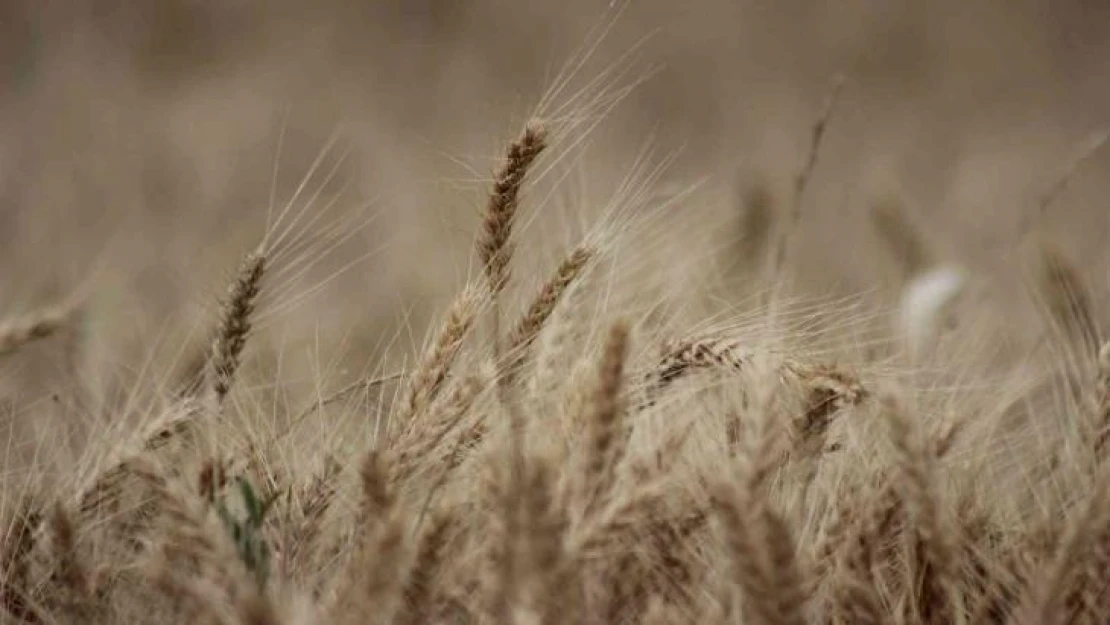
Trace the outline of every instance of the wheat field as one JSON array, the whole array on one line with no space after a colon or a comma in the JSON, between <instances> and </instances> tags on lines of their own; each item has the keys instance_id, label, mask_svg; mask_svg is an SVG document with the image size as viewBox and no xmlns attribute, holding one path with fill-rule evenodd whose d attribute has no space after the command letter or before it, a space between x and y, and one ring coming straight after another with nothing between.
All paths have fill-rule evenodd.
<instances>
[{"instance_id":1,"label":"wheat field","mask_svg":"<svg viewBox=\"0 0 1110 625\"><path fill-rule=\"evenodd\" d=\"M1110 13L1095 2L809 2L638 2L451 0L82 2L0 4L4 88L0 112L0 389L7 440L0 479L0 620L5 623L433 624L1098 624L1110 622L1110 346L1107 337L1107 197Z\"/></svg>"}]
</instances>

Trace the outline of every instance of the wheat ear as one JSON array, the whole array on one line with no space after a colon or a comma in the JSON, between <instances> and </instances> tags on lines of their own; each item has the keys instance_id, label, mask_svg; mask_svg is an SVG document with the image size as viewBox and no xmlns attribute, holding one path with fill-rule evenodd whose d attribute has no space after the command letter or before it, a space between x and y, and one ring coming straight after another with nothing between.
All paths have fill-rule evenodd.
<instances>
[{"instance_id":1,"label":"wheat ear","mask_svg":"<svg viewBox=\"0 0 1110 625\"><path fill-rule=\"evenodd\" d=\"M539 124L529 124L519 139L511 144L501 167L496 173L483 224L483 235L479 243L479 252L492 294L498 294L505 288L510 276L509 266L513 249L510 239L519 205L519 195L525 177L536 159L546 147L547 133Z\"/></svg>"},{"instance_id":2,"label":"wheat ear","mask_svg":"<svg viewBox=\"0 0 1110 625\"><path fill-rule=\"evenodd\" d=\"M616 468L623 455L625 443L621 419L623 411L622 398L630 331L625 322L617 322L611 328L600 360L596 385L588 406L589 413L587 422L589 430L583 490L583 504L587 514L592 513L602 498L606 496L614 481Z\"/></svg>"},{"instance_id":3,"label":"wheat ear","mask_svg":"<svg viewBox=\"0 0 1110 625\"><path fill-rule=\"evenodd\" d=\"M266 255L261 251L249 253L242 263L237 277L230 287L227 298L222 309L217 335L212 348L212 389L215 395L217 405L222 404L233 384L237 372L240 366L242 353L252 328L252 318L266 268Z\"/></svg>"},{"instance_id":4,"label":"wheat ear","mask_svg":"<svg viewBox=\"0 0 1110 625\"><path fill-rule=\"evenodd\" d=\"M908 564L916 568L911 575L921 580L914 600L917 613L924 623L941 623L952 622L958 608L954 601L954 585L957 572L954 546L950 542L950 534L946 532L938 506L933 473L935 457L928 449L921 432L917 430L897 399L888 395L882 400L891 434L891 439L902 479L903 497L912 527L910 534L912 559Z\"/></svg>"},{"instance_id":5,"label":"wheat ear","mask_svg":"<svg viewBox=\"0 0 1110 625\"><path fill-rule=\"evenodd\" d=\"M448 311L446 318L435 340L428 349L410 382L406 407L407 413L403 423L403 427L409 427L415 417L425 411L438 394L465 338L474 322L478 306L478 298L475 289L467 288L456 299Z\"/></svg>"},{"instance_id":6,"label":"wheat ear","mask_svg":"<svg viewBox=\"0 0 1110 625\"><path fill-rule=\"evenodd\" d=\"M800 575L794 553L794 543L783 520L767 506L761 494L721 482L711 492L711 504L723 529L732 582L728 587L743 590L746 612L744 621L766 625L804 625L803 607L804 597ZM731 604L732 599L729 591L726 601Z\"/></svg>"},{"instance_id":7,"label":"wheat ear","mask_svg":"<svg viewBox=\"0 0 1110 625\"><path fill-rule=\"evenodd\" d=\"M507 285L510 278L510 266L514 247L511 239L520 201L520 192L525 178L535 161L547 146L547 132L539 123L531 123L525 129L521 137L511 144L501 166L495 174L478 244L478 251L493 301L493 342L496 361L501 361L501 351L499 296Z\"/></svg>"},{"instance_id":8,"label":"wheat ear","mask_svg":"<svg viewBox=\"0 0 1110 625\"><path fill-rule=\"evenodd\" d=\"M595 254L592 248L583 246L575 249L561 262L555 273L543 286L533 300L525 314L509 333L507 353L510 359L505 366L505 375L512 375L524 363L527 356L526 352L533 344L566 291L579 277Z\"/></svg>"}]
</instances>

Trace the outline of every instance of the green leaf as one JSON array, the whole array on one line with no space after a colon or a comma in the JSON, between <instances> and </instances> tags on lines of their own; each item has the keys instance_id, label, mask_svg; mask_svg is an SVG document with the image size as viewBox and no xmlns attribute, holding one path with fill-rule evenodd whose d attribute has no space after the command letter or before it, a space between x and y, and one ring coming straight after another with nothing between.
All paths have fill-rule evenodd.
<instances>
[{"instance_id":1,"label":"green leaf","mask_svg":"<svg viewBox=\"0 0 1110 625\"><path fill-rule=\"evenodd\" d=\"M238 556L244 564L255 576L260 585L265 585L269 575L270 561L270 550L260 531L268 511L280 496L280 492L272 494L264 501L260 500L253 487L248 480L241 477L237 481L247 515L247 519L238 519L230 511L223 501L216 502L216 510L221 520L234 542Z\"/></svg>"}]
</instances>

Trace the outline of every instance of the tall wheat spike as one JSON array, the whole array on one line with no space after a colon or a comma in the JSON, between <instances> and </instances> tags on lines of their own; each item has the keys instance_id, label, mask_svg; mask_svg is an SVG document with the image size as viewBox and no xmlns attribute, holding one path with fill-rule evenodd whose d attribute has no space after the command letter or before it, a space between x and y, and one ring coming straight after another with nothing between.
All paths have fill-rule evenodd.
<instances>
[{"instance_id":1,"label":"tall wheat spike","mask_svg":"<svg viewBox=\"0 0 1110 625\"><path fill-rule=\"evenodd\" d=\"M217 405L221 404L231 389L241 362L241 357L252 326L252 317L266 267L266 255L260 250L247 255L240 267L237 277L230 287L221 312L219 325L212 349L212 389L215 395Z\"/></svg>"},{"instance_id":2,"label":"tall wheat spike","mask_svg":"<svg viewBox=\"0 0 1110 625\"><path fill-rule=\"evenodd\" d=\"M587 514L592 513L599 500L607 495L615 478L615 470L625 451L625 433L622 421L625 369L631 331L625 322L617 322L610 328L599 365L597 382L588 406L589 413L587 423L589 434L584 480L583 503Z\"/></svg>"},{"instance_id":3,"label":"tall wheat spike","mask_svg":"<svg viewBox=\"0 0 1110 625\"><path fill-rule=\"evenodd\" d=\"M547 146L547 132L540 124L532 123L526 127L522 136L510 145L502 165L495 175L483 225L483 232L478 244L479 255L492 293L496 296L504 289L510 279L510 263L513 252L511 238L519 204L521 187L534 162Z\"/></svg>"},{"instance_id":4,"label":"tall wheat spike","mask_svg":"<svg viewBox=\"0 0 1110 625\"><path fill-rule=\"evenodd\" d=\"M476 290L467 287L456 299L451 306L436 338L430 346L409 382L407 409L403 424L407 426L417 415L428 408L431 403L437 396L447 377L449 371L462 344L475 320L479 301Z\"/></svg>"},{"instance_id":5,"label":"tall wheat spike","mask_svg":"<svg viewBox=\"0 0 1110 625\"><path fill-rule=\"evenodd\" d=\"M903 486L903 496L912 526L911 559L907 564L911 567L911 576L921 581L915 583L911 596L916 612L926 625L952 622L959 608L954 601L953 587L957 569L955 551L951 543L951 536L944 524L938 509L938 496L933 474L934 460L921 434L907 416L898 400L889 395L881 400L886 413Z\"/></svg>"},{"instance_id":6,"label":"tall wheat spike","mask_svg":"<svg viewBox=\"0 0 1110 625\"><path fill-rule=\"evenodd\" d=\"M523 364L527 356L526 352L533 344L565 292L579 277L595 254L594 250L586 245L575 249L561 262L553 276L545 283L528 308L525 314L512 329L508 335L506 373L510 375Z\"/></svg>"}]
</instances>

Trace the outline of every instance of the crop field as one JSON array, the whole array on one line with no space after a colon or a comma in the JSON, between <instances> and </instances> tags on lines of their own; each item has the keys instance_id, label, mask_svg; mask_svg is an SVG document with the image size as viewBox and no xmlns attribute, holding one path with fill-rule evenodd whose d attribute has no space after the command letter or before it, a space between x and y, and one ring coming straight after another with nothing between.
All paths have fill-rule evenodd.
<instances>
[{"instance_id":1,"label":"crop field","mask_svg":"<svg viewBox=\"0 0 1110 625\"><path fill-rule=\"evenodd\" d=\"M151 0L0 0L0 428L0 624L740 625L1099 625L1110 622L1110 3L1085 0L685 0Z\"/></svg>"}]
</instances>

